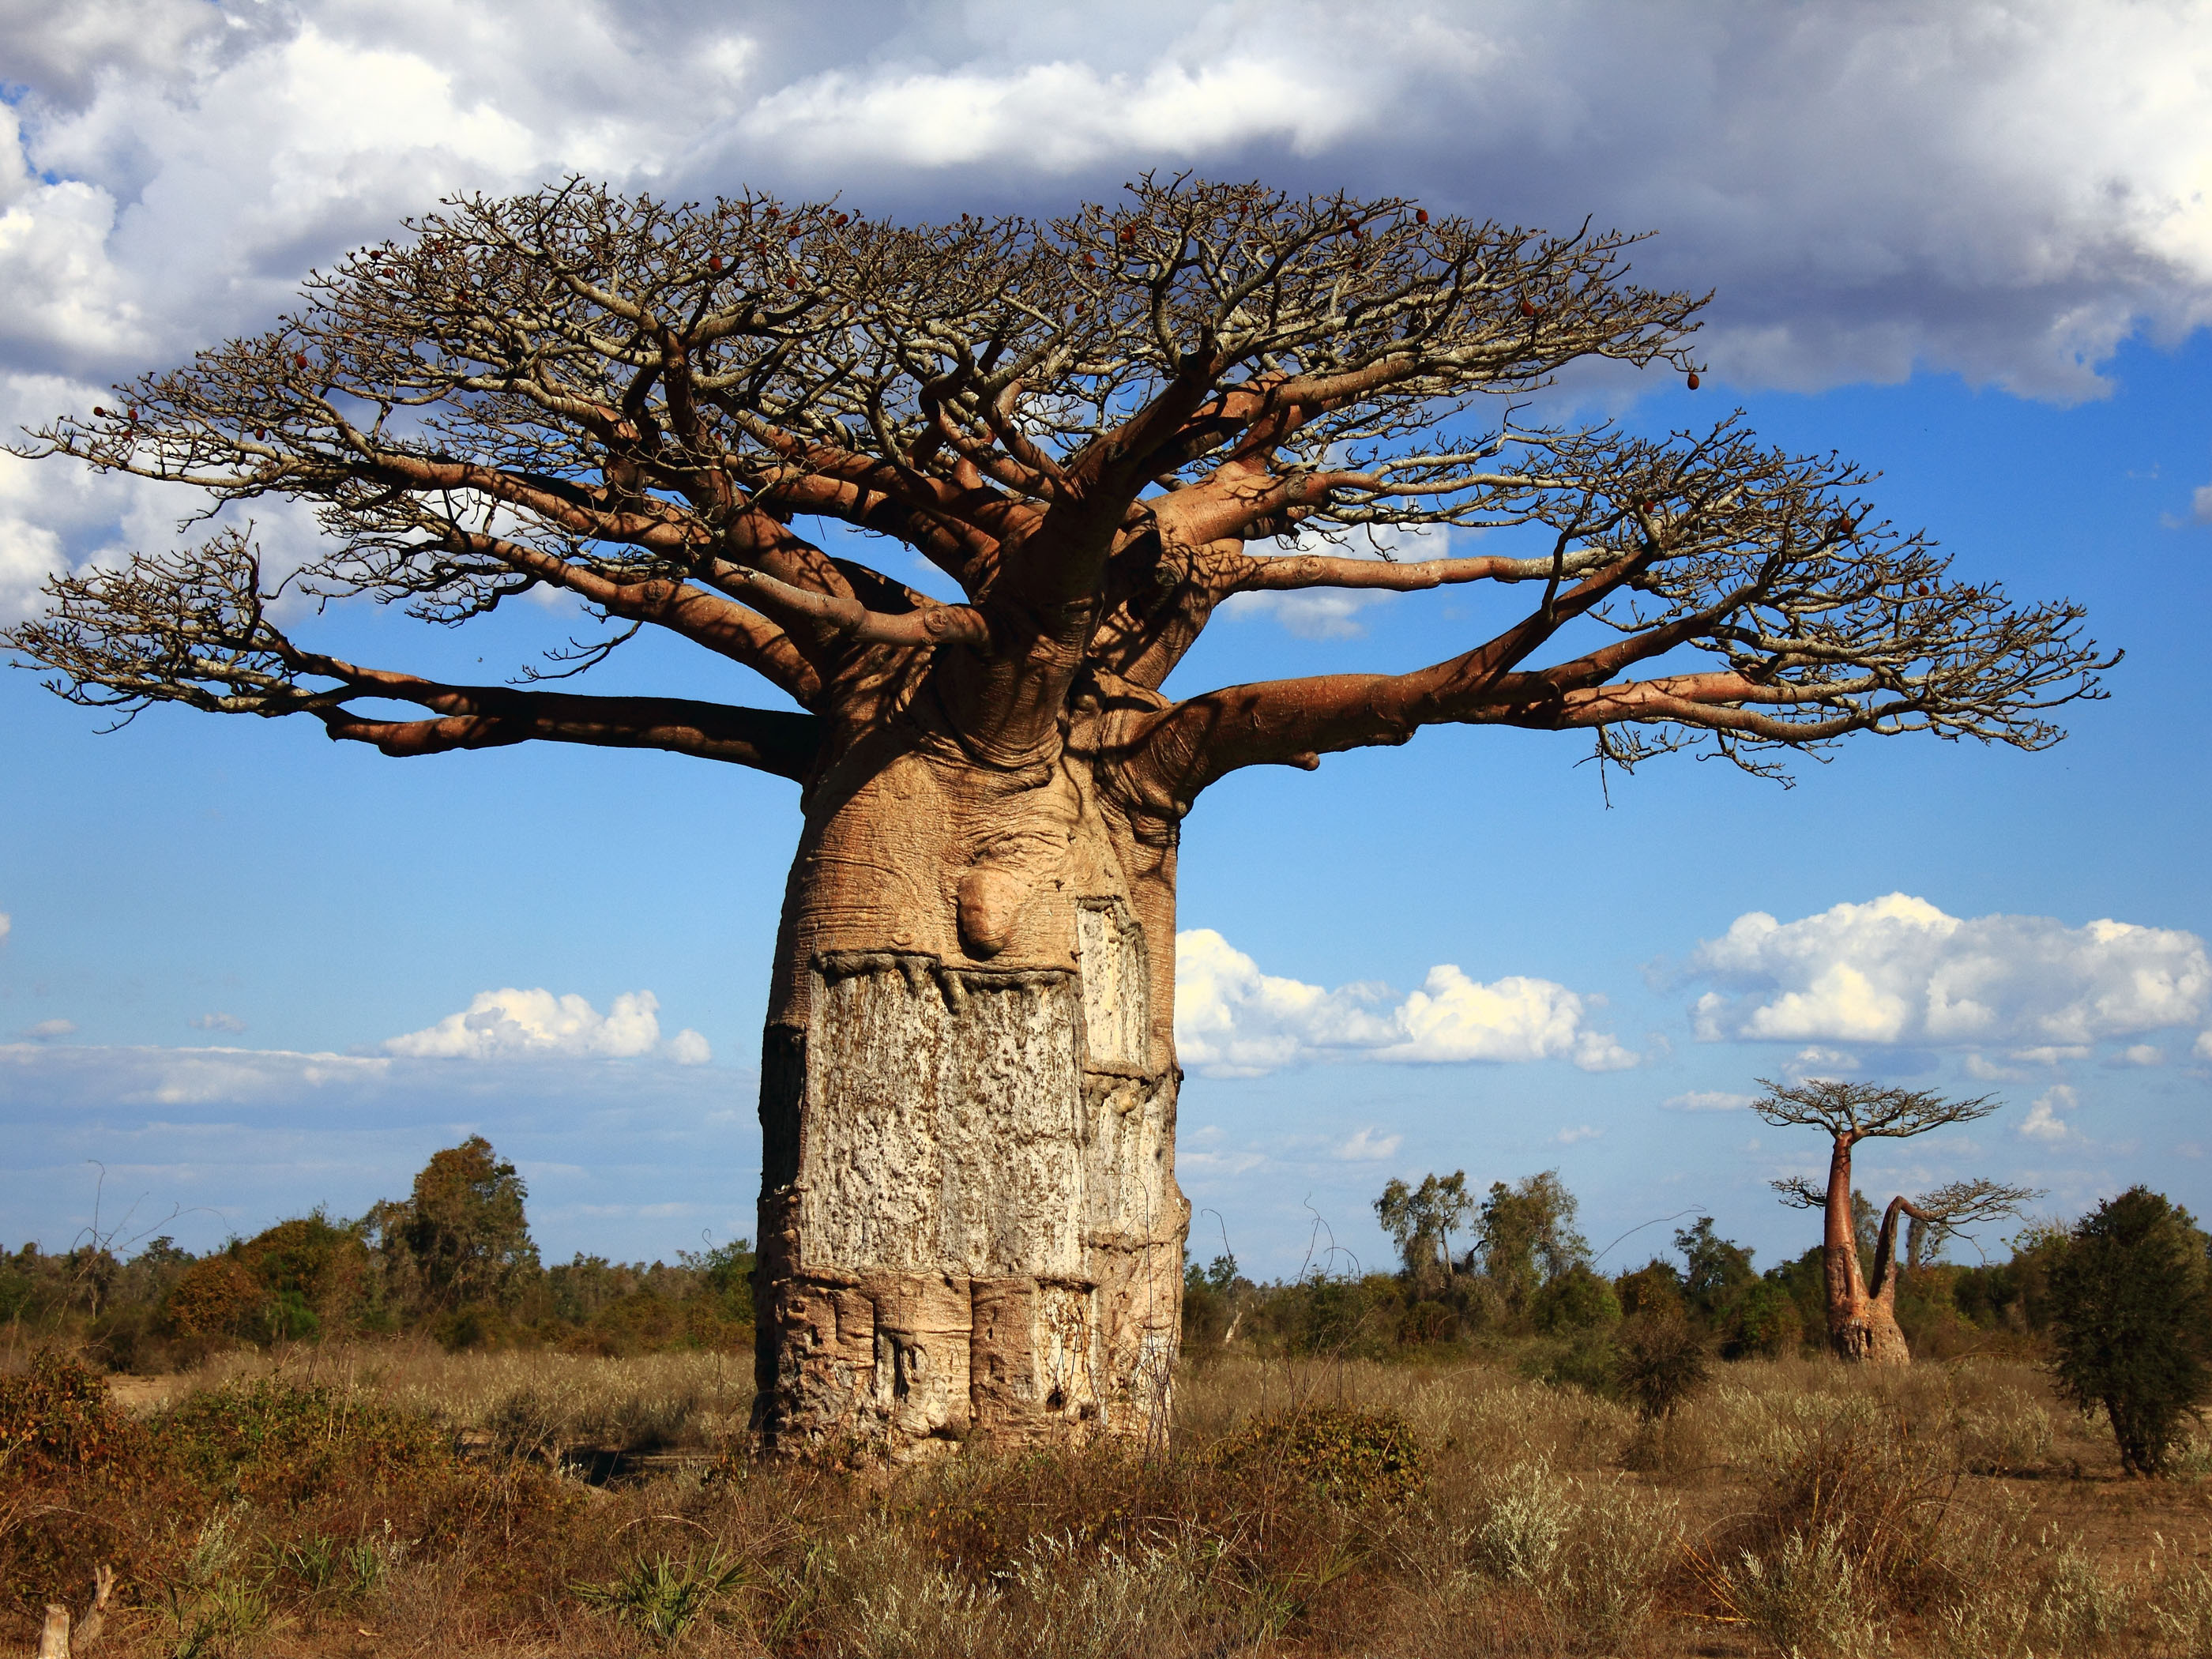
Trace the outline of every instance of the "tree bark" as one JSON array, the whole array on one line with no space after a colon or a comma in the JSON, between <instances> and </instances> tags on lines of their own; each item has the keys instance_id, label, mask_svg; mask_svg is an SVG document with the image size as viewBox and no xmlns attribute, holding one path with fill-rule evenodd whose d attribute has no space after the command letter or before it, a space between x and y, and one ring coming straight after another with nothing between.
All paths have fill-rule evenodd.
<instances>
[{"instance_id":1,"label":"tree bark","mask_svg":"<svg viewBox=\"0 0 2212 1659\"><path fill-rule=\"evenodd\" d=\"M1824 1269L1829 1337L1833 1352L1847 1362L1892 1365L1909 1365L1911 1353L1894 1316L1895 1273L1892 1249L1897 1206L1893 1203L1882 1227L1882 1245L1877 1254L1875 1288L1870 1291L1859 1260L1851 1208L1851 1151L1856 1137L1847 1133L1835 1135L1825 1207Z\"/></svg>"},{"instance_id":2,"label":"tree bark","mask_svg":"<svg viewBox=\"0 0 2212 1659\"><path fill-rule=\"evenodd\" d=\"M1173 1178L1176 1083L1172 1040L1175 825L1120 808L1076 742L1032 764L993 765L925 720L902 719L863 737L808 788L803 836L788 882L763 1048L756 1425L771 1449L924 1455L966 1440L1144 1435L1164 1431L1181 1312L1182 1245L1189 1210Z\"/></svg>"}]
</instances>

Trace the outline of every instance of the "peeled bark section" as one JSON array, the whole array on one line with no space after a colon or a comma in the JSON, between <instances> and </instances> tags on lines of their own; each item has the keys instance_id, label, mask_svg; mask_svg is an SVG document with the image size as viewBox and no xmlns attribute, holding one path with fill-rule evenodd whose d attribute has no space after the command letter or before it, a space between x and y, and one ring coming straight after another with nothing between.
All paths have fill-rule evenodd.
<instances>
[{"instance_id":1,"label":"peeled bark section","mask_svg":"<svg viewBox=\"0 0 2212 1659\"><path fill-rule=\"evenodd\" d=\"M764 1054L757 1425L775 1449L868 1448L906 1458L969 1438L1148 1434L1164 1426L1180 1313L1182 1246L1188 1213L1171 1167L1176 1075L1154 988L1172 967L1172 848L1146 848L1097 805L1083 768L1063 762L1012 779L915 748L872 771L807 833L787 902L785 951ZM1156 948L1138 908L1165 901L1167 935ZM978 885L992 890L979 927Z\"/></svg>"}]
</instances>

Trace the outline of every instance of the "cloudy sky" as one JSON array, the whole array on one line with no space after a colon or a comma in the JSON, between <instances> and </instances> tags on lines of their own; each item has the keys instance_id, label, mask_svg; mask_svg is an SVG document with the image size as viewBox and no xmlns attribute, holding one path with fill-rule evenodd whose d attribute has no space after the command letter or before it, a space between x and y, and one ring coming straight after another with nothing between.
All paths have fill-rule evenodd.
<instances>
[{"instance_id":1,"label":"cloudy sky","mask_svg":"<svg viewBox=\"0 0 2212 1659\"><path fill-rule=\"evenodd\" d=\"M1712 290L1705 391L1600 376L1561 392L1586 410L1655 427L1741 404L1768 436L1881 468L1883 507L2021 596L2071 595L2128 659L2050 754L1862 740L1781 788L1688 761L1601 784L1569 739L1466 730L1218 787L1188 825L1183 860L1182 1169L1200 1250L1288 1273L1317 1248L1381 1257L1369 1202L1389 1176L1462 1168L1480 1182L1560 1168L1597 1245L1674 1212L1708 1212L1770 1262L1813 1241L1764 1183L1823 1167L1821 1148L1746 1112L1758 1078L1856 1075L2002 1099L1985 1123L1864 1159L1875 1192L1984 1172L2048 1188L2055 1214L2140 1179L2212 1212L2212 893L2203 872L2207 754L2197 642L2212 553L2212 9L2162 4L1127 4L1102 29L1091 8L993 3L750 9L681 3L0 0L0 79L16 145L0 184L0 425L85 409L113 381L272 319L308 270L453 190L521 191L573 172L685 198L752 185L907 216L1060 209L1154 166L1383 193L1522 224L1655 228L1640 277ZM10 672L0 702L0 1244L154 1225L198 1248L318 1203L356 1213L459 1135L480 1129L525 1168L548 1253L663 1254L750 1232L758 1160L750 1073L794 804L788 785L665 756L509 751L395 763L286 726L155 709L116 735ZM1242 601L1175 684L1432 661L1480 624L1443 592ZM0 616L23 616L47 572L173 537L180 503L158 492L0 457ZM326 635L398 666L459 650L388 614L331 614ZM526 661L547 618L502 617L466 642L490 665ZM623 675L685 690L684 653L640 653ZM260 532L280 553L312 527L276 510ZM1668 1227L1618 1243L1606 1265L1635 1265Z\"/></svg>"}]
</instances>

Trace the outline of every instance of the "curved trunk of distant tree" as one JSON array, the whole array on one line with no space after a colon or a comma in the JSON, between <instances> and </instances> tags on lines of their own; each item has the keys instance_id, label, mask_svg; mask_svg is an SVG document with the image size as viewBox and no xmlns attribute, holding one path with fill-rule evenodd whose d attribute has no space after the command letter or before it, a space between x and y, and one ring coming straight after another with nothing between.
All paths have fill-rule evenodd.
<instances>
[{"instance_id":1,"label":"curved trunk of distant tree","mask_svg":"<svg viewBox=\"0 0 2212 1659\"><path fill-rule=\"evenodd\" d=\"M1177 1073L1172 1048L1176 838L1172 822L1137 820L1102 793L1087 757L1069 751L1029 765L999 766L923 723L902 720L861 740L810 788L806 825L788 884L763 1054L757 1426L782 1449L860 1442L909 1456L978 1435L1018 1439L1048 1433L1143 1434L1163 1429L1181 1313L1182 1243L1188 1212L1172 1172Z\"/></svg>"},{"instance_id":2,"label":"curved trunk of distant tree","mask_svg":"<svg viewBox=\"0 0 2212 1659\"><path fill-rule=\"evenodd\" d=\"M1851 1134L1835 1136L1825 1206L1824 1260L1827 1320L1831 1346L1838 1357L1849 1362L1900 1365L1911 1364L1911 1353L1894 1315L1897 1276L1893 1248L1898 1214L1905 1206L1902 1199L1893 1200L1881 1223L1871 1291L1861 1265L1852 1213Z\"/></svg>"}]
</instances>

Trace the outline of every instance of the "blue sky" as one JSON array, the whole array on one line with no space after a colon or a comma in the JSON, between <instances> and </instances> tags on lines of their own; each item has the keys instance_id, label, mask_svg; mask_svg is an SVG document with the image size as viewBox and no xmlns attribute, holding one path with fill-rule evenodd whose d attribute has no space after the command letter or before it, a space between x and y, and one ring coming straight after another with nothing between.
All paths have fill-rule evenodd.
<instances>
[{"instance_id":1,"label":"blue sky","mask_svg":"<svg viewBox=\"0 0 2212 1659\"><path fill-rule=\"evenodd\" d=\"M1138 7L1104 40L1071 7L845 7L790 25L696 7L459 5L432 58L418 7L118 3L0 23L20 171L0 185L0 416L12 423L89 404L109 382L273 317L306 271L453 188L524 189L572 169L667 193L842 188L869 211L1055 210L1152 165L1382 191L1527 223L1653 225L1652 279L1715 289L1705 390L1597 375L1561 389L1559 405L1658 428L1742 406L1766 437L1880 468L1881 508L2022 597L2072 596L2127 659L2049 754L1862 739L1781 787L1681 758L1601 785L1573 738L1449 729L1304 773L1241 774L1208 795L1187 827L1182 865L1188 1012L1181 1165L1201 1256L1228 1243L1250 1268L1294 1272L1318 1237L1369 1263L1384 1254L1368 1204L1389 1176L1460 1168L1481 1182L1559 1167L1596 1244L1676 1210L1711 1213L1769 1262L1813 1241L1764 1183L1821 1167L1823 1150L1741 1109L1758 1078L1846 1073L2003 1099L1972 1131L1865 1156L1870 1191L1985 1173L2046 1188L2057 1214L2138 1180L2212 1212L2212 993L2198 641L2212 551L2212 210L2205 8L2005 5L1932 21L1908 7ZM661 1255L750 1232L758 1161L750 1072L796 794L787 783L676 757L546 749L393 763L299 726L154 709L114 736L11 672L0 701L0 1243L67 1243L94 1216L202 1247L317 1204L356 1213L459 1135L480 1130L524 1167L547 1254ZM1249 605L1219 620L1170 687L1436 659L1484 629L1483 604L1449 589L1340 609ZM22 615L45 572L161 540L185 505L160 493L0 459L0 612ZM563 630L564 617L532 608L447 636L368 607L333 610L314 637L372 662L511 672ZM604 685L758 700L672 645L617 658ZM312 532L279 510L261 528L280 552ZM1670 1229L1649 1226L1607 1259L1632 1266ZM1973 1020L1930 1012L1962 986L1981 999Z\"/></svg>"}]
</instances>

